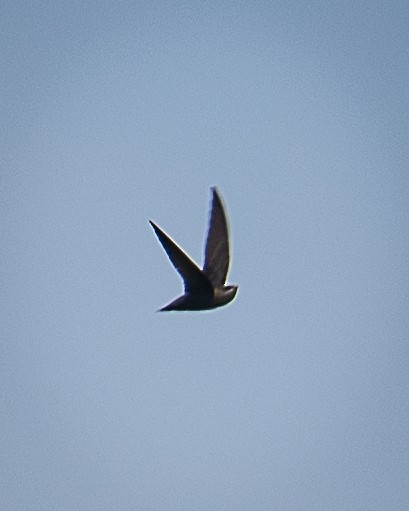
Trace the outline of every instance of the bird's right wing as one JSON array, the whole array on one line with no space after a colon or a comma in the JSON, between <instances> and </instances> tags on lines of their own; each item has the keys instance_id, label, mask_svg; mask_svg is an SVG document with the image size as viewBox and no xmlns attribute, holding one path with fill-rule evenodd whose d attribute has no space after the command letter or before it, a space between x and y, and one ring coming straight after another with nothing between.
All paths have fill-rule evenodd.
<instances>
[{"instance_id":1,"label":"bird's right wing","mask_svg":"<svg viewBox=\"0 0 409 511\"><path fill-rule=\"evenodd\" d=\"M221 287L225 283L229 267L229 240L227 220L222 201L220 196L216 187L212 187L212 201L208 233L206 242L204 266L203 271L215 287Z\"/></svg>"}]
</instances>

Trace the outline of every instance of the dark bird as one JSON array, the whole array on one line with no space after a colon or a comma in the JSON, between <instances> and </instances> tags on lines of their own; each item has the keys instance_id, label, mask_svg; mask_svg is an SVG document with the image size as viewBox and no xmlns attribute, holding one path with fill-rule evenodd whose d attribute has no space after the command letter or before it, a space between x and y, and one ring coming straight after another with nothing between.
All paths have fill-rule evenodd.
<instances>
[{"instance_id":1,"label":"dark bird","mask_svg":"<svg viewBox=\"0 0 409 511\"><path fill-rule=\"evenodd\" d=\"M160 311L170 311L207 310L222 306L232 301L237 293L238 286L225 284L229 267L229 245L227 220L222 201L217 188L212 187L212 201L209 228L205 247L204 266L201 270L174 241L152 221L149 221L170 260L184 281L184 293L169 304L160 309Z\"/></svg>"}]
</instances>

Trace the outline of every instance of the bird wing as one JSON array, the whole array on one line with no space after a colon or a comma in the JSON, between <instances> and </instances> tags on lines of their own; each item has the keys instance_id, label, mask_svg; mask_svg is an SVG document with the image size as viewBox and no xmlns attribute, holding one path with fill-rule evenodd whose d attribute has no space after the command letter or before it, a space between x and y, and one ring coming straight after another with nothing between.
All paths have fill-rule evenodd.
<instances>
[{"instance_id":1,"label":"bird wing","mask_svg":"<svg viewBox=\"0 0 409 511\"><path fill-rule=\"evenodd\" d=\"M214 287L222 287L226 280L229 267L229 249L228 228L226 216L221 198L216 187L212 187L212 194L213 192L209 226L205 249L205 256L203 272L210 280Z\"/></svg>"},{"instance_id":2,"label":"bird wing","mask_svg":"<svg viewBox=\"0 0 409 511\"><path fill-rule=\"evenodd\" d=\"M168 256L170 260L183 279L185 292L194 294L203 293L213 294L213 288L210 280L204 273L189 257L173 240L152 221L149 221Z\"/></svg>"}]
</instances>

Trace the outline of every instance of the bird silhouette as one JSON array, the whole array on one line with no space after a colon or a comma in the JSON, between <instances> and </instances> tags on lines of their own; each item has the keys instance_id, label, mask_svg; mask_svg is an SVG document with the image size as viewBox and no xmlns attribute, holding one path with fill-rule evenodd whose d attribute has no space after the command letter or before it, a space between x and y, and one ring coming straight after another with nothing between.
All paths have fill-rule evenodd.
<instances>
[{"instance_id":1,"label":"bird silhouette","mask_svg":"<svg viewBox=\"0 0 409 511\"><path fill-rule=\"evenodd\" d=\"M211 309L222 306L232 301L235 297L238 289L237 285L225 285L230 263L228 224L226 215L220 195L216 187L213 187L209 227L205 248L204 265L202 269L158 226L153 221L149 221L170 260L183 279L184 285L184 294L180 296L167 305L160 309L160 311L197 311Z\"/></svg>"}]
</instances>

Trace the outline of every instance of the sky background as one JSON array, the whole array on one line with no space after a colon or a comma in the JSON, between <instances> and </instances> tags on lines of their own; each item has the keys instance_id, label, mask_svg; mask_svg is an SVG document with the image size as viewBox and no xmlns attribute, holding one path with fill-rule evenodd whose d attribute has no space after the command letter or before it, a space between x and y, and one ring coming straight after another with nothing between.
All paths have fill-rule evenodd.
<instances>
[{"instance_id":1,"label":"sky background","mask_svg":"<svg viewBox=\"0 0 409 511\"><path fill-rule=\"evenodd\" d=\"M137 511L409 510L409 348L409 249L409 5L407 1L308 2L296 1L83 1L25 2L2 2L0 96L1 170L0 205L2 218L0 316L0 508L6 510L79 511ZM232 236L232 265L228 280L240 286L235 302L213 312L170 314L154 312L182 292L181 282L147 222L151 217L201 264L212 185L218 185L227 206Z\"/></svg>"}]
</instances>

